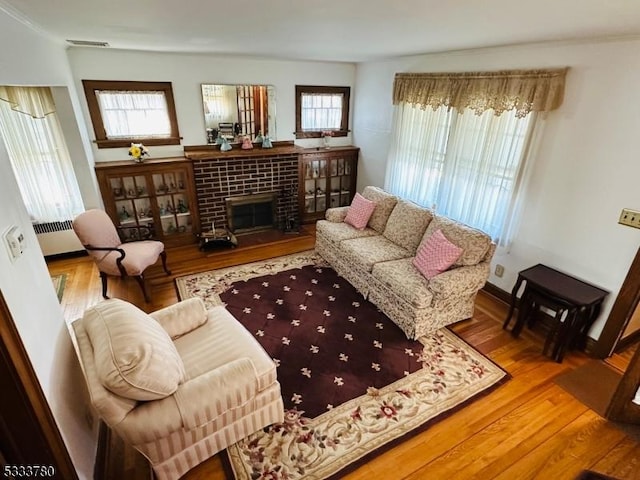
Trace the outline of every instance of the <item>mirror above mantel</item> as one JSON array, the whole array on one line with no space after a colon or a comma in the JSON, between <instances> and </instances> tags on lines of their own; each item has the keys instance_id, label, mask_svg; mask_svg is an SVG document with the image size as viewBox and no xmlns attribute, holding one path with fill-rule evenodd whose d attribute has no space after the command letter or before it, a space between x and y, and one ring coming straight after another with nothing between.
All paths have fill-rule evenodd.
<instances>
[{"instance_id":1,"label":"mirror above mantel","mask_svg":"<svg viewBox=\"0 0 640 480\"><path fill-rule=\"evenodd\" d=\"M267 136L276 141L276 120L275 87L270 85L262 85L240 84L235 85L223 84L202 84L203 107L207 139L207 143L212 144L218 135L225 137L231 142L241 142L244 137L249 136L254 141L259 134Z\"/></svg>"}]
</instances>

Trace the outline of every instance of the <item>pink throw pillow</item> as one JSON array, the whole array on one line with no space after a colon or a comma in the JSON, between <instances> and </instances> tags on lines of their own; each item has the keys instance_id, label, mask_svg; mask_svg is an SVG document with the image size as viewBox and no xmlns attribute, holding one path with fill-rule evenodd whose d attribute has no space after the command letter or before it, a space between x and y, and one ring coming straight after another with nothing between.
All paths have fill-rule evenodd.
<instances>
[{"instance_id":1,"label":"pink throw pillow","mask_svg":"<svg viewBox=\"0 0 640 480\"><path fill-rule=\"evenodd\" d=\"M376 203L366 199L358 193L356 193L344 221L357 229L362 230L366 227L369 220L375 208Z\"/></svg>"},{"instance_id":2,"label":"pink throw pillow","mask_svg":"<svg viewBox=\"0 0 640 480\"><path fill-rule=\"evenodd\" d=\"M439 274L445 271L459 258L464 250L450 242L444 235L439 228L430 236L418 250L412 262L415 267L428 279L430 279Z\"/></svg>"}]
</instances>

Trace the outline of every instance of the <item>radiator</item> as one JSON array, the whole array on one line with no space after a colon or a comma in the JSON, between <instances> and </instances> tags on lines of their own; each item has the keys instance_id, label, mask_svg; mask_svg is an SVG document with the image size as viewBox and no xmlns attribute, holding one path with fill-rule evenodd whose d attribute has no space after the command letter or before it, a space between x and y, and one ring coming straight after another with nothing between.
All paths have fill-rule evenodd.
<instances>
[{"instance_id":1,"label":"radiator","mask_svg":"<svg viewBox=\"0 0 640 480\"><path fill-rule=\"evenodd\" d=\"M33 224L34 229L41 249L45 256L56 255L85 250L72 229L71 220L66 220L68 221Z\"/></svg>"}]
</instances>

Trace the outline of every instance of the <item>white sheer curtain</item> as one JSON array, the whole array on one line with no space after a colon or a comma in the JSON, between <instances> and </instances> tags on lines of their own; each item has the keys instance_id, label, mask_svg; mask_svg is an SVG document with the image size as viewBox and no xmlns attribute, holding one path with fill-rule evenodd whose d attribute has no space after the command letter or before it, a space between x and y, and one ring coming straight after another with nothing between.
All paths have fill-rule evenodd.
<instances>
[{"instance_id":1,"label":"white sheer curtain","mask_svg":"<svg viewBox=\"0 0 640 480\"><path fill-rule=\"evenodd\" d=\"M301 99L301 125L303 130L339 130L341 126L343 94L315 94L303 93Z\"/></svg>"},{"instance_id":2,"label":"white sheer curtain","mask_svg":"<svg viewBox=\"0 0 640 480\"><path fill-rule=\"evenodd\" d=\"M171 128L165 94L161 91L136 92L128 91L97 91L96 93L106 133L108 139L129 138L165 138L171 136Z\"/></svg>"},{"instance_id":3,"label":"white sheer curtain","mask_svg":"<svg viewBox=\"0 0 640 480\"><path fill-rule=\"evenodd\" d=\"M448 110L445 105L435 110L428 108L424 109L401 102L395 108L393 135L385 180L385 188L389 191L422 205L436 208L437 213L459 220L487 232L503 246L509 242L512 223L516 217L518 193L522 184L524 159L536 114L532 113L523 118L517 118L514 111L506 111L497 117L491 109L477 116L471 111L461 114L455 109Z\"/></svg>"},{"instance_id":4,"label":"white sheer curtain","mask_svg":"<svg viewBox=\"0 0 640 480\"><path fill-rule=\"evenodd\" d=\"M63 137L57 115L53 111L42 118L35 118L28 114L13 110L8 102L0 100L0 134L4 141L17 182L24 202L33 222L39 223L70 220L84 210L79 189L67 147ZM40 87L19 87L30 91L29 95L32 99L40 95L43 104L54 104L49 89Z\"/></svg>"}]
</instances>

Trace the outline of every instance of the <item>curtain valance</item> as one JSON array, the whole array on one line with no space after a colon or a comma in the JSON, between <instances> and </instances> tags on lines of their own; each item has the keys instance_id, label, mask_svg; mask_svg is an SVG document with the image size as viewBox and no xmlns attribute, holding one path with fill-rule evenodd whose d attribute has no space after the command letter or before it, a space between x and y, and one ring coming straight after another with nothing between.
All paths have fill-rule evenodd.
<instances>
[{"instance_id":1,"label":"curtain valance","mask_svg":"<svg viewBox=\"0 0 640 480\"><path fill-rule=\"evenodd\" d=\"M44 118L45 116L55 112L55 104L49 87L28 87L0 86L0 101L7 101L11 106L12 110L29 115L34 118Z\"/></svg>"},{"instance_id":2,"label":"curtain valance","mask_svg":"<svg viewBox=\"0 0 640 480\"><path fill-rule=\"evenodd\" d=\"M441 106L457 109L461 112L468 107L478 115L489 109L493 109L498 116L503 112L516 109L516 117L523 117L532 111L543 112L554 110L563 103L565 79L568 68L556 69L499 71L491 72L430 73L397 73L394 80L393 104L406 103L418 105L422 110L429 106L435 110Z\"/></svg>"}]
</instances>

